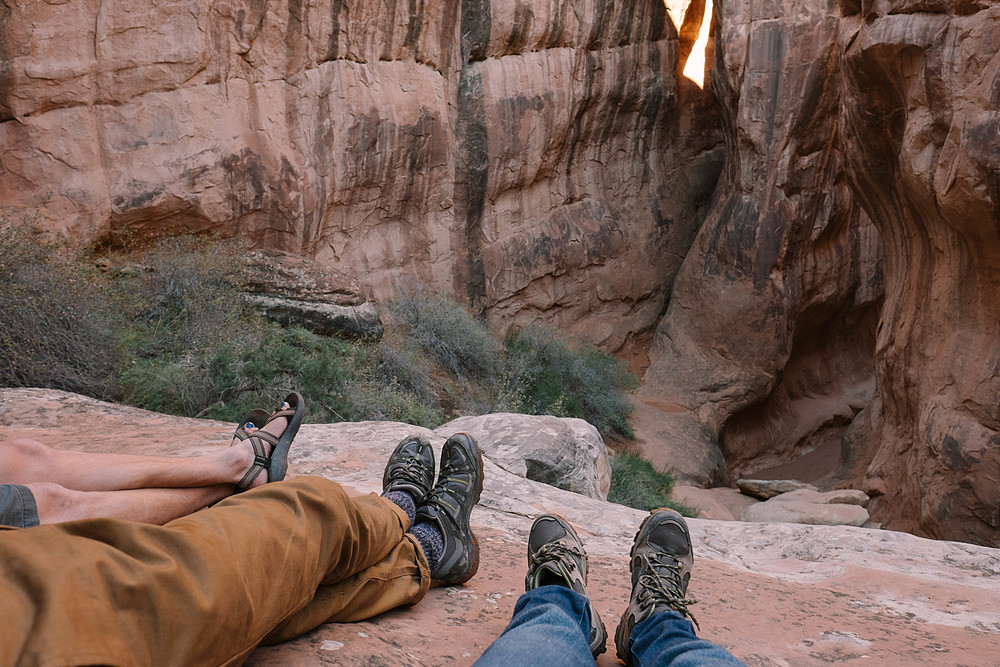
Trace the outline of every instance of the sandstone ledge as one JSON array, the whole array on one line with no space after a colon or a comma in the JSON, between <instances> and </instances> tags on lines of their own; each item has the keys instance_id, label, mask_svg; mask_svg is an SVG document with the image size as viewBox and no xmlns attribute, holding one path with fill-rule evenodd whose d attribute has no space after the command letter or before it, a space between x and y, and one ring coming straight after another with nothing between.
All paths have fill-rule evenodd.
<instances>
[{"instance_id":1,"label":"sandstone ledge","mask_svg":"<svg viewBox=\"0 0 1000 667\"><path fill-rule=\"evenodd\" d=\"M1000 593L1000 550L943 541L936 542L901 533L853 528L690 520L697 558L690 593L703 601L694 608L704 636L725 646L750 665L819 665L834 661L864 665L991 664L1000 634L1000 614L994 603ZM643 513L517 477L488 461L482 502L472 516L483 549L481 572L464 587L433 589L417 607L397 610L365 623L324 625L296 641L255 651L248 665L368 664L373 665L470 665L505 626L523 585L525 541L532 517L543 510L559 511L578 528L591 555L590 587L597 608L612 631L628 597L627 551ZM56 447L155 454L194 454L225 445L232 426L212 421L175 418L53 391L0 389L0 438L34 437ZM305 424L291 454L291 473L324 475L362 492L378 491L384 460L401 436L421 429L396 422ZM613 645L598 664L616 664ZM444 438L425 430L437 446Z\"/></svg>"}]
</instances>

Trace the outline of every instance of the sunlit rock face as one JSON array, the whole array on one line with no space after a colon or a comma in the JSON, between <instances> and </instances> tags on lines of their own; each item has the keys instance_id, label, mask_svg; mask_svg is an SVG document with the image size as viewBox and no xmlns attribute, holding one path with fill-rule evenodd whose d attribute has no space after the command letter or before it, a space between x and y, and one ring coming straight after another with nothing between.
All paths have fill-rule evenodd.
<instances>
[{"instance_id":1,"label":"sunlit rock face","mask_svg":"<svg viewBox=\"0 0 1000 667\"><path fill-rule=\"evenodd\" d=\"M8 3L0 14L0 136L6 148L0 174L0 198L80 241L131 244L166 233L211 231L244 237L256 248L290 251L355 275L377 300L417 280L452 293L486 314L498 329L538 321L555 324L614 350L655 325L665 306L669 286L707 205L721 162L721 140L709 93L678 77L701 23L702 7L674 6L683 40L660 0L613 3L597 0L526 3L483 0L373 3L342 0L263 2L173 0L148 7L118 0L84 0L72 3Z\"/></svg>"}]
</instances>

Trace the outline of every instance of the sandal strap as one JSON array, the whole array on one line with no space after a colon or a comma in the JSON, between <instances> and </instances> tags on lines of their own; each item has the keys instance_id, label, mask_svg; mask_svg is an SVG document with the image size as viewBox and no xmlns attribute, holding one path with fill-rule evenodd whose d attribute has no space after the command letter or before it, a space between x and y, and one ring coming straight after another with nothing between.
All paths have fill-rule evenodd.
<instances>
[{"instance_id":1,"label":"sandal strap","mask_svg":"<svg viewBox=\"0 0 1000 667\"><path fill-rule=\"evenodd\" d=\"M238 428L234 434L234 438L238 439L241 442L247 438L250 437L250 433L246 429L245 423Z\"/></svg>"},{"instance_id":2,"label":"sandal strap","mask_svg":"<svg viewBox=\"0 0 1000 667\"><path fill-rule=\"evenodd\" d=\"M246 491L261 472L268 470L271 462L270 456L267 451L262 441L266 441L272 445L272 452L279 442L279 438L265 431L257 431L247 435L250 441L255 456L254 461L241 480L236 486L238 491Z\"/></svg>"},{"instance_id":3,"label":"sandal strap","mask_svg":"<svg viewBox=\"0 0 1000 667\"><path fill-rule=\"evenodd\" d=\"M290 419L297 413L297 406L292 404L287 400L282 402L276 410L270 414L267 420L267 424L279 417L286 417ZM288 408L283 407L286 403L290 404ZM287 398L292 398L292 394Z\"/></svg>"},{"instance_id":4,"label":"sandal strap","mask_svg":"<svg viewBox=\"0 0 1000 667\"><path fill-rule=\"evenodd\" d=\"M254 409L247 413L247 414L240 423L233 437L242 442L246 438L250 437L251 433L247 431L246 427L248 423L252 424L258 429L265 425L270 418L269 414L263 410L259 409Z\"/></svg>"},{"instance_id":5,"label":"sandal strap","mask_svg":"<svg viewBox=\"0 0 1000 667\"><path fill-rule=\"evenodd\" d=\"M295 408L280 409L280 408L273 413L272 412L267 421L268 423L279 417L292 417L297 413Z\"/></svg>"}]
</instances>

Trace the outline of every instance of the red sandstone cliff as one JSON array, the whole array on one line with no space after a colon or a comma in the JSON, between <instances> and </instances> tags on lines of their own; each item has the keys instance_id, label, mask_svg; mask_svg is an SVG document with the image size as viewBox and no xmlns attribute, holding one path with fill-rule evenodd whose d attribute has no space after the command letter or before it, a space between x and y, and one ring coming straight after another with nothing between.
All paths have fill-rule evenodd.
<instances>
[{"instance_id":1,"label":"red sandstone cliff","mask_svg":"<svg viewBox=\"0 0 1000 667\"><path fill-rule=\"evenodd\" d=\"M1000 546L1000 69L1000 4L974 0L896 1L845 3L840 39L844 70L843 144L850 184L881 235L885 250L885 299L875 345L877 392L863 424L851 434L856 462L855 474L874 493L882 494L871 503L873 516L886 518L887 525L936 537Z\"/></svg>"},{"instance_id":2,"label":"red sandstone cliff","mask_svg":"<svg viewBox=\"0 0 1000 667\"><path fill-rule=\"evenodd\" d=\"M841 479L876 495L869 508L873 519L887 526L936 537L1000 546L1000 380L997 373L1000 356L1000 208L1000 122L998 116L1000 5L993 2L844 1L840 2L727 2L716 8L717 44L713 84L722 110L728 154L711 211L677 277L668 311L658 330L658 357L647 373L637 417L648 425L644 447L662 465L679 462L687 476L707 484L786 460L844 432Z\"/></svg>"},{"instance_id":3,"label":"red sandstone cliff","mask_svg":"<svg viewBox=\"0 0 1000 667\"><path fill-rule=\"evenodd\" d=\"M210 230L247 237L255 247L285 249L359 275L375 298L388 297L397 285L418 279L466 298L503 330L513 322L548 321L614 349L654 325L664 309L670 283L692 238L721 164L721 141L708 92L678 84L679 36L662 2L589 0L535 4L478 0L408 3L172 0L149 8L114 0L65 3L6 2L0 3L0 139L5 147L0 176L0 201L33 207L52 193L42 212L54 227L79 239L118 242L169 232Z\"/></svg>"},{"instance_id":4,"label":"red sandstone cliff","mask_svg":"<svg viewBox=\"0 0 1000 667\"><path fill-rule=\"evenodd\" d=\"M0 3L0 202L39 209L54 228L84 240L124 242L169 230L213 230L247 237L254 246L291 250L356 276L377 299L415 278L449 290L484 311L497 328L544 319L615 350L656 327L654 358L638 397L637 426L647 456L702 484L720 483L844 438L841 479L876 495L870 508L875 521L932 536L1000 545L1000 303L999 58L1000 4L987 0L726 0L715 4L711 90L701 91L679 74L701 24L704 2L574 0L540 3L489 0L365 3L346 0L257 2L174 0L139 11L132 2L87 0L66 4Z\"/></svg>"}]
</instances>

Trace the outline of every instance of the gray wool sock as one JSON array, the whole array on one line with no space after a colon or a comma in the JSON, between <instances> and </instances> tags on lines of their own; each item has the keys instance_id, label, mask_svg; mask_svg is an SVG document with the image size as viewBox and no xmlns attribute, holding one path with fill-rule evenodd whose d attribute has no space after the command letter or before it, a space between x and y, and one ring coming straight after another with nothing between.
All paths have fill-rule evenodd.
<instances>
[{"instance_id":1,"label":"gray wool sock","mask_svg":"<svg viewBox=\"0 0 1000 667\"><path fill-rule=\"evenodd\" d=\"M416 505L413 496L408 492L400 490L396 490L384 494L383 496L404 510L409 519L411 527L415 521Z\"/></svg>"},{"instance_id":2,"label":"gray wool sock","mask_svg":"<svg viewBox=\"0 0 1000 667\"><path fill-rule=\"evenodd\" d=\"M436 525L426 522L421 522L412 527L410 532L417 540L420 544L428 561L429 568L432 574L435 571L443 554L444 546L443 536Z\"/></svg>"}]
</instances>

